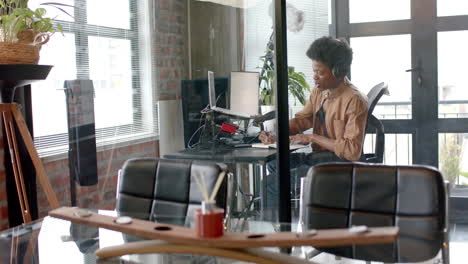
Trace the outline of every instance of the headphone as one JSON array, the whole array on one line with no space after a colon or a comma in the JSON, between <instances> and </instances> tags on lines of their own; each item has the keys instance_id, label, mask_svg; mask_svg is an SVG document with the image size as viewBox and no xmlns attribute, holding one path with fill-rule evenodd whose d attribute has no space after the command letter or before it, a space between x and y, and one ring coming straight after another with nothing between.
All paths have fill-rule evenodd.
<instances>
[{"instance_id":1,"label":"headphone","mask_svg":"<svg viewBox=\"0 0 468 264\"><path fill-rule=\"evenodd\" d=\"M333 76L339 80L343 80L346 77L350 70L350 67L344 65L344 61L342 60L340 60L333 66L332 71Z\"/></svg>"},{"instance_id":2,"label":"headphone","mask_svg":"<svg viewBox=\"0 0 468 264\"><path fill-rule=\"evenodd\" d=\"M331 71L332 71L333 76L339 80L343 80L347 75L350 71L350 65L348 65L347 61L349 58L344 57L340 57L332 67ZM350 49L347 46L346 42L344 42L340 39L333 39L337 42L334 44L336 44L335 48L336 50L343 49ZM352 61L352 56L351 59Z\"/></svg>"}]
</instances>

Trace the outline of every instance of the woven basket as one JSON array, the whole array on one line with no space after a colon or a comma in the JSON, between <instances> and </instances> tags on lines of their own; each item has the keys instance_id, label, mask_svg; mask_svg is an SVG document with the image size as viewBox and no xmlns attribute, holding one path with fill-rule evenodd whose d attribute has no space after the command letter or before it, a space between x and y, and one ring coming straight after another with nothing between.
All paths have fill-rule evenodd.
<instances>
[{"instance_id":1,"label":"woven basket","mask_svg":"<svg viewBox=\"0 0 468 264\"><path fill-rule=\"evenodd\" d=\"M39 53L42 45L49 41L50 35L46 33L42 33L35 36L30 34L33 32L24 31L23 33L31 33L27 34L19 35L19 42L14 43L6 42L0 42L0 64L37 64L39 60Z\"/></svg>"},{"instance_id":2,"label":"woven basket","mask_svg":"<svg viewBox=\"0 0 468 264\"><path fill-rule=\"evenodd\" d=\"M0 42L0 64L37 64L39 60L39 45L35 45L19 43Z\"/></svg>"}]
</instances>

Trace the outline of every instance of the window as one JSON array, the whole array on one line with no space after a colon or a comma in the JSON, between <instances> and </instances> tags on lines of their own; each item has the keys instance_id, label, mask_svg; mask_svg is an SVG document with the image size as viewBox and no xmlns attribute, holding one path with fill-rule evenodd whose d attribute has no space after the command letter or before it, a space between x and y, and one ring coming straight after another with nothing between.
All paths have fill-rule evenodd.
<instances>
[{"instance_id":1,"label":"window","mask_svg":"<svg viewBox=\"0 0 468 264\"><path fill-rule=\"evenodd\" d=\"M439 114L439 118L453 118L468 117L468 90L465 88L468 82L466 78L466 72L464 62L468 60L468 54L460 51L464 50L468 44L468 31L450 31L448 32L438 32L438 82Z\"/></svg>"},{"instance_id":2,"label":"window","mask_svg":"<svg viewBox=\"0 0 468 264\"><path fill-rule=\"evenodd\" d=\"M384 164L401 165L408 165L412 164L412 134L385 134L384 159ZM374 134L366 134L365 141L363 147L363 153L375 153L376 135Z\"/></svg>"},{"instance_id":3,"label":"window","mask_svg":"<svg viewBox=\"0 0 468 264\"><path fill-rule=\"evenodd\" d=\"M440 16L449 16L464 15L468 15L468 1L464 0L437 0L437 15Z\"/></svg>"},{"instance_id":4,"label":"window","mask_svg":"<svg viewBox=\"0 0 468 264\"><path fill-rule=\"evenodd\" d=\"M411 40L410 35L393 35L390 36L355 37L350 39L350 43L353 50L353 60L351 73L352 83L356 85L364 94L367 94L373 86L381 82L385 82L389 85L390 96L383 96L374 111L374 115L380 119L411 119L411 74L405 71L411 68Z\"/></svg>"},{"instance_id":5,"label":"window","mask_svg":"<svg viewBox=\"0 0 468 264\"><path fill-rule=\"evenodd\" d=\"M410 0L382 0L378 1L372 0L350 0L349 6L350 12L350 23L373 22L380 21L399 20L406 19L410 19Z\"/></svg>"},{"instance_id":6,"label":"window","mask_svg":"<svg viewBox=\"0 0 468 264\"><path fill-rule=\"evenodd\" d=\"M62 0L58 2L75 6L65 10L74 16L73 18L52 7L46 7L50 16L56 16L58 21L64 28L64 34L57 33L42 50L40 64L55 65L47 80L33 84L32 95L35 144L41 156L51 155L66 152L68 147L67 111L63 85L65 80L80 79L93 79L95 97L94 101L96 137L98 146L120 142L154 138L157 134L157 110L153 101L151 70L151 60L148 37L150 31L148 0ZM38 7L43 0L30 0L30 8ZM111 7L112 12L101 12Z\"/></svg>"},{"instance_id":7,"label":"window","mask_svg":"<svg viewBox=\"0 0 468 264\"><path fill-rule=\"evenodd\" d=\"M443 133L439 133L439 168L442 172L444 179L455 185L468 185L468 143L468 134Z\"/></svg>"}]
</instances>

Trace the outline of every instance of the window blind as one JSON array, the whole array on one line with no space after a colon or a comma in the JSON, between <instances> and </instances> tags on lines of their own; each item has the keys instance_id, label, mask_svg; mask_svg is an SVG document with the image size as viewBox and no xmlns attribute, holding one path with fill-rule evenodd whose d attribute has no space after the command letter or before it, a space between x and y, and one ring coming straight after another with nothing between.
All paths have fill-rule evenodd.
<instances>
[{"instance_id":1,"label":"window blind","mask_svg":"<svg viewBox=\"0 0 468 264\"><path fill-rule=\"evenodd\" d=\"M63 27L64 33L56 33L42 49L40 63L54 66L46 81L34 83L32 89L32 96L35 144L41 157L67 152L68 148L68 138L66 100L63 85L65 80L80 79L92 79L94 87L94 111L97 146L101 146L143 139L155 139L158 133L157 110L153 94L154 81L151 72L153 61L150 46L151 34L150 2L146 0L56 0L56 2L74 6L64 8L72 17L53 7L45 6L48 15L55 18ZM29 0L29 7L37 8L43 0Z\"/></svg>"}]
</instances>

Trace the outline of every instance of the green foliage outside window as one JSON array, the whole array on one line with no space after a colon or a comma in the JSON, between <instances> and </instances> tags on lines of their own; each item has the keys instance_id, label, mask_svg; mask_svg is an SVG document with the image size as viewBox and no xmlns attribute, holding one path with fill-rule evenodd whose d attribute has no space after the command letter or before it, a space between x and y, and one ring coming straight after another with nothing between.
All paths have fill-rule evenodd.
<instances>
[{"instance_id":1,"label":"green foliage outside window","mask_svg":"<svg viewBox=\"0 0 468 264\"><path fill-rule=\"evenodd\" d=\"M462 144L459 142L463 142L463 135L447 134L444 141L443 145L441 146L440 153L441 168L440 169L445 179L449 181L451 185L460 184L464 184L459 182L459 178L460 176L468 179L468 172L462 172L461 169Z\"/></svg>"}]
</instances>

